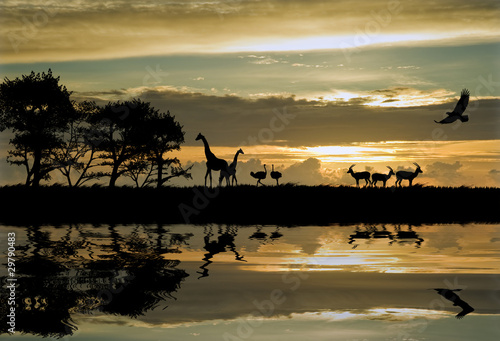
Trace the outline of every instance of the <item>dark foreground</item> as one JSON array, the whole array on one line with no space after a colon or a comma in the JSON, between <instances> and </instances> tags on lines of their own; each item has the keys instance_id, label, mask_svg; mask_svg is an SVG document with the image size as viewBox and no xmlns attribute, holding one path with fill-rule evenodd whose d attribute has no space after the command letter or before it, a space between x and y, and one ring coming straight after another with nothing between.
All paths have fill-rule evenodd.
<instances>
[{"instance_id":1,"label":"dark foreground","mask_svg":"<svg viewBox=\"0 0 500 341\"><path fill-rule=\"evenodd\" d=\"M1 204L0 223L6 224L47 223L145 223L201 223L250 224L287 224L370 223L441 223L500 222L500 188L438 187L368 188L286 185L278 187L264 187L244 186L208 189L201 187L169 187L158 190L150 188L141 189L122 187L112 189L101 187L71 188L54 186L35 189L21 186L8 186L0 188L0 198Z\"/></svg>"}]
</instances>

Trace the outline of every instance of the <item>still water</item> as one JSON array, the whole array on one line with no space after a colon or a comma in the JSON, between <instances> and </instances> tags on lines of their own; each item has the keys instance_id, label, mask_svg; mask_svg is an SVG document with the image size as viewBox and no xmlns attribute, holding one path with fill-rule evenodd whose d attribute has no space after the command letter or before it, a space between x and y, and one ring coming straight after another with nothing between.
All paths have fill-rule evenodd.
<instances>
[{"instance_id":1,"label":"still water","mask_svg":"<svg viewBox=\"0 0 500 341\"><path fill-rule=\"evenodd\" d=\"M404 225L256 226L212 225L83 225L0 227L2 292L0 338L12 340L40 340L44 337L69 340L217 340L419 340L497 340L500 336L500 224L449 225ZM9 295L7 278L15 278L15 334L8 334ZM9 269L7 233L15 233L15 256Z\"/></svg>"}]
</instances>

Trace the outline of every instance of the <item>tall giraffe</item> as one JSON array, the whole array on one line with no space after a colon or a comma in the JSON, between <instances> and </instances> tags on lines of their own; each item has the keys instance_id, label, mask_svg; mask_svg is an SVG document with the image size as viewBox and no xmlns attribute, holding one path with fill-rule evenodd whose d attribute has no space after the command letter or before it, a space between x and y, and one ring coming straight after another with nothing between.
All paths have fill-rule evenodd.
<instances>
[{"instance_id":1,"label":"tall giraffe","mask_svg":"<svg viewBox=\"0 0 500 341\"><path fill-rule=\"evenodd\" d=\"M221 182L223 178L226 178L226 182L229 181L229 178L232 177L231 185L234 185L235 180L236 181L236 185L238 185L236 177L236 168L238 156L240 153L244 154L243 150L240 148L236 153L234 157L233 162L229 165L228 170L228 172L222 170L220 174L219 182Z\"/></svg>"},{"instance_id":2,"label":"tall giraffe","mask_svg":"<svg viewBox=\"0 0 500 341\"><path fill-rule=\"evenodd\" d=\"M205 177L205 186L206 188L207 176L210 175L210 187L212 187L212 176L211 172L212 170L216 171L220 171L224 170L224 171L228 172L228 164L225 160L217 158L211 151L208 143L205 137L201 134L200 132L195 140L202 140L204 144L205 151L207 171ZM227 178L227 184L230 182ZM219 183L219 187L221 183L221 179Z\"/></svg>"}]
</instances>

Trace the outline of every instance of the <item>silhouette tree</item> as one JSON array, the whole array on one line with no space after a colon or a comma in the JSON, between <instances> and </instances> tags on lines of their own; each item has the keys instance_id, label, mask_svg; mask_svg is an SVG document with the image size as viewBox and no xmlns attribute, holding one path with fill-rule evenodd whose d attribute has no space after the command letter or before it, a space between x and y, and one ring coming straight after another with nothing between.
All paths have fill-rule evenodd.
<instances>
[{"instance_id":1,"label":"silhouette tree","mask_svg":"<svg viewBox=\"0 0 500 341\"><path fill-rule=\"evenodd\" d=\"M12 164L26 167L26 185L39 186L41 180L50 178L49 173L59 166L51 161L50 155L53 150L61 145L63 137L62 133L68 128L68 124L75 115L73 104L70 99L71 92L67 90L65 86L59 84L60 77L54 77L50 68L47 73L32 73L13 80L6 78L0 86L0 130L11 129L15 136L9 142L15 148L9 151L7 161Z\"/></svg>"},{"instance_id":2,"label":"silhouette tree","mask_svg":"<svg viewBox=\"0 0 500 341\"><path fill-rule=\"evenodd\" d=\"M181 125L175 120L175 116L172 116L168 110L166 114L150 108L144 118L144 129L146 138L143 153L146 159L151 162L151 169L154 169L156 178L151 181L155 182L158 188L168 181L172 178L181 176L187 178L191 178L189 171L193 166L184 169L177 158L165 158L166 153L176 150L180 150L180 146L184 141L184 132ZM170 167L170 175L164 174Z\"/></svg>"},{"instance_id":3,"label":"silhouette tree","mask_svg":"<svg viewBox=\"0 0 500 341\"><path fill-rule=\"evenodd\" d=\"M52 155L53 161L58 166L57 168L66 179L70 187L77 187L92 179L98 178L97 174L89 172L90 169L96 166L95 161L97 157L96 146L90 139L92 128L89 123L90 117L97 114L100 109L94 102L85 101L80 103L75 104L76 116L69 123L68 131L64 135L64 139L58 148L54 150ZM76 172L76 179L72 175Z\"/></svg>"},{"instance_id":4,"label":"silhouette tree","mask_svg":"<svg viewBox=\"0 0 500 341\"><path fill-rule=\"evenodd\" d=\"M141 185L147 185L155 181L159 187L173 177L179 176L190 177L188 169L183 169L177 158L165 158L164 154L171 151L180 149L180 144L184 142L184 133L181 126L170 113L164 114L153 108L149 103L137 99L131 101L108 103L92 120L101 137L98 144L98 149L100 150L101 166L110 166L111 170L107 172L102 172L96 175L110 177L109 187L114 187L118 178L122 175L126 175L132 178L139 187L139 175L146 173L146 178ZM171 168L170 176L165 176L165 169ZM154 172L156 172L156 179L150 179Z\"/></svg>"}]
</instances>

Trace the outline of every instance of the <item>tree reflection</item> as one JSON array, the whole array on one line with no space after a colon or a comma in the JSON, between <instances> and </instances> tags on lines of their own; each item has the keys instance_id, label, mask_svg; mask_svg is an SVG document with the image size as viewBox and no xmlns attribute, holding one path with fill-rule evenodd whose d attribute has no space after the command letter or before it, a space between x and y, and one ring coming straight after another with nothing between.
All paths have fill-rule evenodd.
<instances>
[{"instance_id":1,"label":"tree reflection","mask_svg":"<svg viewBox=\"0 0 500 341\"><path fill-rule=\"evenodd\" d=\"M188 241L190 235L172 234L158 224L156 238L150 238L151 232L139 226L127 235L119 230L114 224L109 226L106 234L101 226L96 234L86 232L78 225L65 226L67 232L59 239L37 226L27 227L27 245L20 245L16 257L16 332L28 333L46 337L60 337L73 334L77 327L72 318L74 313L97 314L101 313L137 317L154 308L167 299L171 299L188 273L177 267L181 261L168 259L161 255L171 251L180 252L175 246ZM7 316L9 305L3 303L0 308L0 315ZM0 332L7 332L8 325L3 322Z\"/></svg>"}]
</instances>

